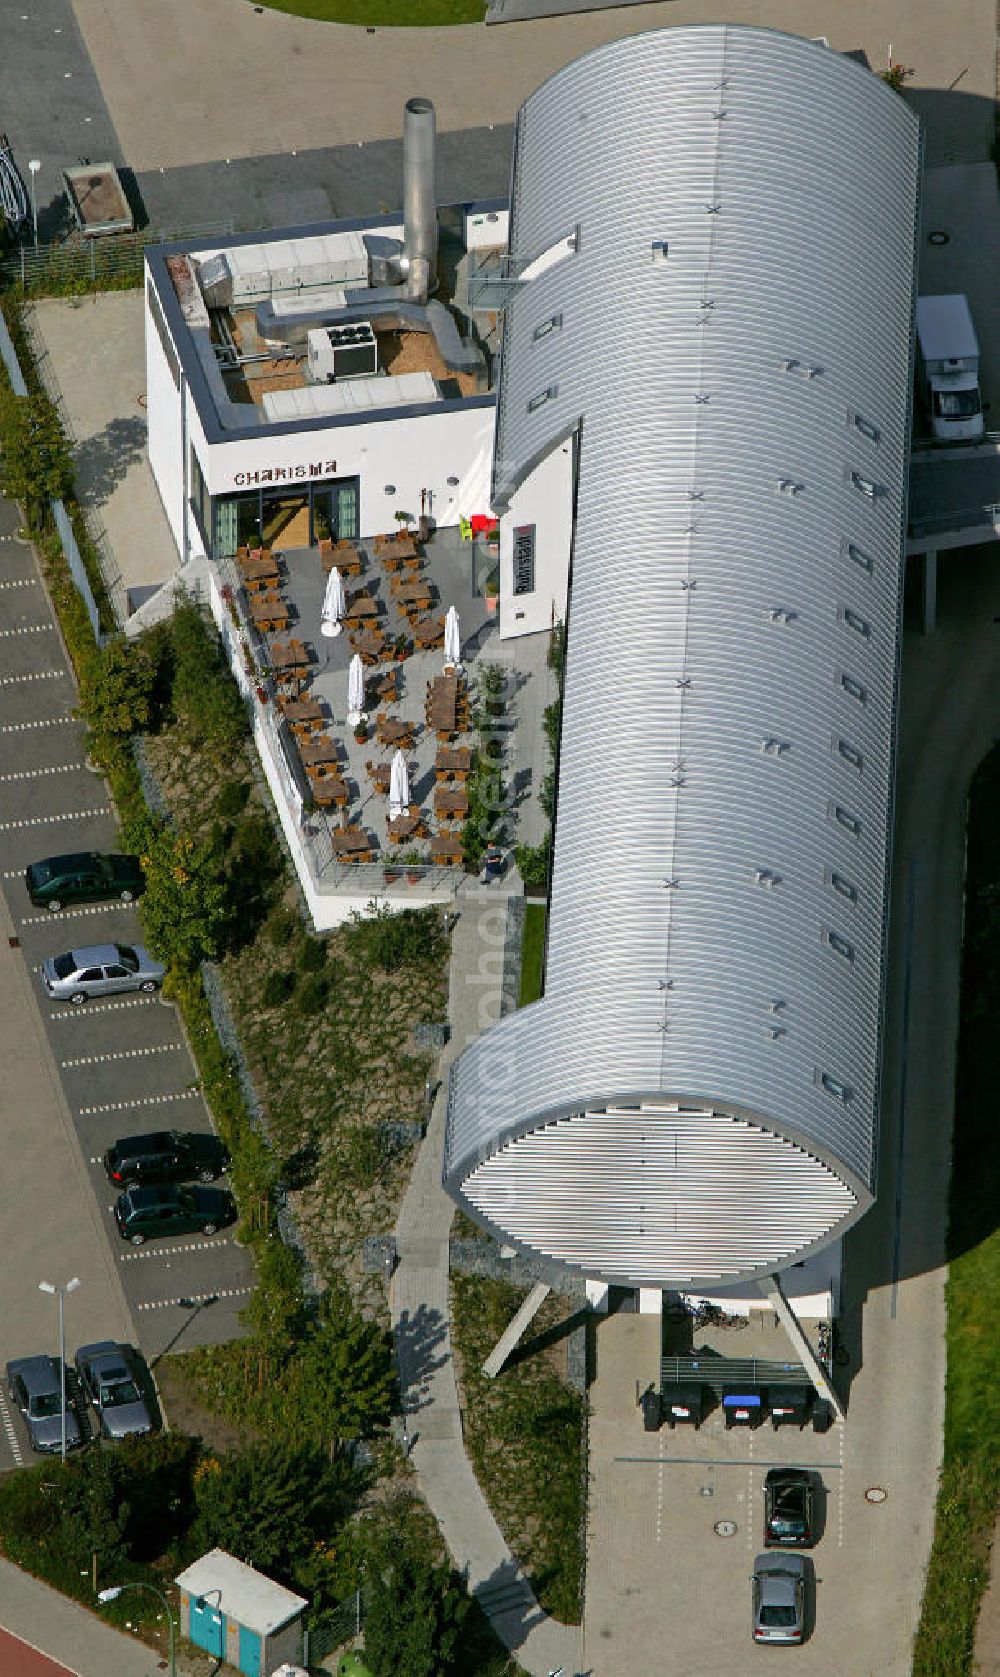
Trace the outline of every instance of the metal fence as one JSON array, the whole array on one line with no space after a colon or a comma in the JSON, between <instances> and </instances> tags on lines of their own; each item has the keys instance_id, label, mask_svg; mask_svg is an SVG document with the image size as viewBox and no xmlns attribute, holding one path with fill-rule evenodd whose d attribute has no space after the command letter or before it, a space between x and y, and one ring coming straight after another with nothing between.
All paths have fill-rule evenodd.
<instances>
[{"instance_id":1,"label":"metal fence","mask_svg":"<svg viewBox=\"0 0 1000 1677\"><path fill-rule=\"evenodd\" d=\"M133 234L121 234L83 241L75 238L59 243L37 246L21 246L16 254L0 263L0 287L18 289L23 296L70 293L140 283L143 275L144 252L147 246L181 240L233 236L234 225L231 220L221 224L216 222L171 229L149 227Z\"/></svg>"},{"instance_id":2,"label":"metal fence","mask_svg":"<svg viewBox=\"0 0 1000 1677\"><path fill-rule=\"evenodd\" d=\"M307 1667L316 1665L336 1649L360 1636L364 1621L364 1604L362 1592L358 1590L351 1598L317 1617L304 1631L303 1662Z\"/></svg>"}]
</instances>

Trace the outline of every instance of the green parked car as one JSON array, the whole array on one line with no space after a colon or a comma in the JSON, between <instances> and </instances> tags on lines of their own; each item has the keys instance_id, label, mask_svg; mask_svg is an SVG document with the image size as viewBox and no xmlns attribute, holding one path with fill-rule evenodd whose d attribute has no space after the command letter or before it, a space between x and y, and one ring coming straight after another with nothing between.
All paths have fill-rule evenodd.
<instances>
[{"instance_id":1,"label":"green parked car","mask_svg":"<svg viewBox=\"0 0 1000 1677\"><path fill-rule=\"evenodd\" d=\"M138 857L126 855L93 853L78 853L53 857L31 864L25 872L25 882L31 902L54 913L71 903L117 899L124 902L131 902L144 892L145 881Z\"/></svg>"}]
</instances>

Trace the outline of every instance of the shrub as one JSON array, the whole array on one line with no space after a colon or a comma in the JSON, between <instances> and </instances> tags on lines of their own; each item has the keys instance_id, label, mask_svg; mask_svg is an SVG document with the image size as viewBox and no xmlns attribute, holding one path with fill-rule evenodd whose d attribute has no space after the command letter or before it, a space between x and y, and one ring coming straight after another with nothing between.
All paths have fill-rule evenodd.
<instances>
[{"instance_id":1,"label":"shrub","mask_svg":"<svg viewBox=\"0 0 1000 1677\"><path fill-rule=\"evenodd\" d=\"M293 910L282 904L273 909L266 922L265 932L270 942L277 947L288 946L300 928L301 923L299 917Z\"/></svg>"},{"instance_id":2,"label":"shrub","mask_svg":"<svg viewBox=\"0 0 1000 1677\"><path fill-rule=\"evenodd\" d=\"M125 737L148 728L151 718L151 698L156 678L156 666L150 652L140 644L128 642L123 636L118 636L107 645L82 676L81 685L82 711L91 730L102 738Z\"/></svg>"},{"instance_id":3,"label":"shrub","mask_svg":"<svg viewBox=\"0 0 1000 1677\"><path fill-rule=\"evenodd\" d=\"M548 881L551 851L551 834L547 833L542 842L536 846L519 845L515 847L515 859L523 884L533 886L546 886Z\"/></svg>"},{"instance_id":4,"label":"shrub","mask_svg":"<svg viewBox=\"0 0 1000 1677\"><path fill-rule=\"evenodd\" d=\"M244 811L250 792L250 786L247 781L233 778L224 782L215 800L214 809L215 816L222 822L235 822Z\"/></svg>"},{"instance_id":5,"label":"shrub","mask_svg":"<svg viewBox=\"0 0 1000 1677\"><path fill-rule=\"evenodd\" d=\"M179 597L170 624L170 647L173 666L171 697L175 715L193 742L211 745L223 755L230 755L242 746L250 732L247 714L238 688L226 663L218 637L205 620L198 606L190 597Z\"/></svg>"},{"instance_id":6,"label":"shrub","mask_svg":"<svg viewBox=\"0 0 1000 1677\"><path fill-rule=\"evenodd\" d=\"M329 990L329 982L325 975L311 972L301 983L298 993L298 1006L305 1015L314 1016L323 1011L327 1001Z\"/></svg>"},{"instance_id":7,"label":"shrub","mask_svg":"<svg viewBox=\"0 0 1000 1677\"><path fill-rule=\"evenodd\" d=\"M348 947L353 954L389 973L395 972L404 966L426 966L443 958L447 948L447 940L437 910L431 908L394 913L388 906L371 904L366 914L354 913L345 934Z\"/></svg>"},{"instance_id":8,"label":"shrub","mask_svg":"<svg viewBox=\"0 0 1000 1677\"><path fill-rule=\"evenodd\" d=\"M142 919L150 946L169 964L192 969L203 959L217 955L227 916L227 894L220 876L218 856L208 844L199 845L187 835L162 826L148 834L148 842L140 852L147 885L142 907Z\"/></svg>"},{"instance_id":9,"label":"shrub","mask_svg":"<svg viewBox=\"0 0 1000 1677\"><path fill-rule=\"evenodd\" d=\"M282 1005L292 993L296 983L297 976L294 970L271 971L265 979L262 988L262 1002L265 1007L276 1007Z\"/></svg>"},{"instance_id":10,"label":"shrub","mask_svg":"<svg viewBox=\"0 0 1000 1677\"><path fill-rule=\"evenodd\" d=\"M303 971L313 973L322 971L326 968L327 953L325 944L316 938L307 937L300 953L299 962Z\"/></svg>"}]
</instances>

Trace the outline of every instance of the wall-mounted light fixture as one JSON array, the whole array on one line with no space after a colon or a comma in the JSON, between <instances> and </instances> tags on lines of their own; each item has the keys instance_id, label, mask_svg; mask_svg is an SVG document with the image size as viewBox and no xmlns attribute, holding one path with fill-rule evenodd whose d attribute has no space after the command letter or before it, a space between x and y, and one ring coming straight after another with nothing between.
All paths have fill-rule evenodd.
<instances>
[{"instance_id":1,"label":"wall-mounted light fixture","mask_svg":"<svg viewBox=\"0 0 1000 1677\"><path fill-rule=\"evenodd\" d=\"M448 487L457 487L459 483L459 477L452 475L447 478Z\"/></svg>"},{"instance_id":2,"label":"wall-mounted light fixture","mask_svg":"<svg viewBox=\"0 0 1000 1677\"><path fill-rule=\"evenodd\" d=\"M394 496L397 492L395 484L386 484L384 487L384 492L386 496Z\"/></svg>"}]
</instances>

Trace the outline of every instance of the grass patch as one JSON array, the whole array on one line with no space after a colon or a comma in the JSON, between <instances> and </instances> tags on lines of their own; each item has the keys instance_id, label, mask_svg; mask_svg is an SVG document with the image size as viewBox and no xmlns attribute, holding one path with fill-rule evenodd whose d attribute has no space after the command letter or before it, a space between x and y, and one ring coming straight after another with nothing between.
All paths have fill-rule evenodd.
<instances>
[{"instance_id":1,"label":"grass patch","mask_svg":"<svg viewBox=\"0 0 1000 1677\"><path fill-rule=\"evenodd\" d=\"M268 8L311 19L350 25L373 27L413 27L444 26L483 22L485 15L485 0L259 0Z\"/></svg>"},{"instance_id":2,"label":"grass patch","mask_svg":"<svg viewBox=\"0 0 1000 1677\"><path fill-rule=\"evenodd\" d=\"M523 1007L540 998L542 991L543 961L545 936L546 911L543 904L529 902L526 906L520 979L519 1006Z\"/></svg>"},{"instance_id":3,"label":"grass patch","mask_svg":"<svg viewBox=\"0 0 1000 1677\"><path fill-rule=\"evenodd\" d=\"M452 1276L452 1333L463 1400L463 1424L467 1451L486 1499L511 1549L528 1576L544 1609L566 1624L580 1622L584 1518L583 1401L559 1376L566 1350L553 1333L566 1320L567 1306L556 1296L548 1298L532 1324L531 1335L495 1381L485 1378L481 1365L522 1302L522 1295L504 1282L469 1276Z\"/></svg>"},{"instance_id":4,"label":"grass patch","mask_svg":"<svg viewBox=\"0 0 1000 1677\"><path fill-rule=\"evenodd\" d=\"M1000 1060L996 1021L1000 1004L1000 752L994 750L973 776L969 807L965 922L948 1244L946 1416L943 1466L939 1487L934 1538L914 1654L913 1677L959 1677L971 1669L977 1614L988 1576L990 1547L1000 1504L1000 1342L992 1318L992 1303L1000 1294L1000 1233L996 1228L1000 1185L1000 1132L996 1126L995 1097Z\"/></svg>"}]
</instances>

